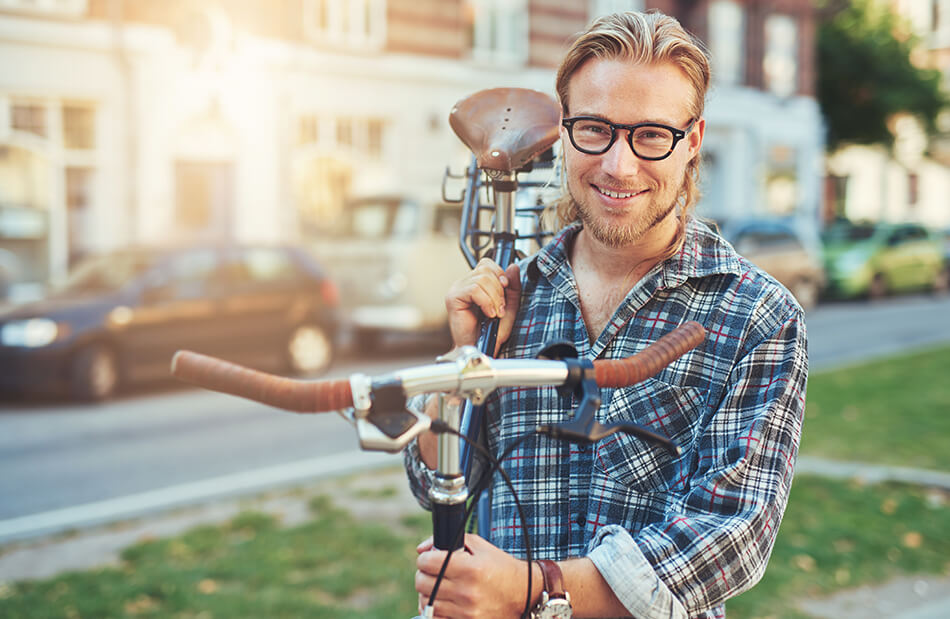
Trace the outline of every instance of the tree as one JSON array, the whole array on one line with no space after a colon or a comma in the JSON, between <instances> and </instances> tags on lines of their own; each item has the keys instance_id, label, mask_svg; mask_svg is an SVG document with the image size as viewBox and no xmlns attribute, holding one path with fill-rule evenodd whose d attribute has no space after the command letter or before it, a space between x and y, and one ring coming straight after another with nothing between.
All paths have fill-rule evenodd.
<instances>
[{"instance_id":1,"label":"tree","mask_svg":"<svg viewBox=\"0 0 950 619\"><path fill-rule=\"evenodd\" d=\"M888 122L897 114L905 113L916 117L930 137L937 133L937 116L948 101L940 86L941 77L938 71L916 67L911 60L911 53L918 42L907 25L890 7L889 3L878 0L827 0L819 10L818 47L818 98L828 127L827 143L829 150L833 151L847 144L879 144L892 147L896 138Z\"/></svg>"}]
</instances>

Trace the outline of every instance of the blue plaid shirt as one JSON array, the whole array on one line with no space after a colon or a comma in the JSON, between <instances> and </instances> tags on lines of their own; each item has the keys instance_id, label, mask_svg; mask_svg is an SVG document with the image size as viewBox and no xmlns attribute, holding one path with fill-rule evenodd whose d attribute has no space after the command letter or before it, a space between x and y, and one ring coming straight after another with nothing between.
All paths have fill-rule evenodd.
<instances>
[{"instance_id":1,"label":"blue plaid shirt","mask_svg":"<svg viewBox=\"0 0 950 619\"><path fill-rule=\"evenodd\" d=\"M538 558L562 559L584 555L592 560L621 602L636 617L723 617L725 600L753 586L763 575L787 501L802 428L807 370L806 332L801 308L781 285L743 258L701 222L691 220L680 252L650 270L629 292L602 333L592 343L581 314L577 289L566 250L580 226L569 226L536 255L521 262L523 293L514 330L499 356L532 358L545 343L564 339L573 342L582 358L611 359L629 357L685 321L696 320L708 330L705 342L650 379L632 387L602 391L601 422L633 420L673 439L684 450L679 458L638 438L616 434L591 445L576 445L541 437L530 438L504 463L526 512L533 551ZM540 424L555 424L571 417L577 402L559 395L554 388L515 388L496 391L487 408L490 448L498 455L514 440ZM491 542L516 556L523 556L522 527L510 492L497 475L493 487ZM413 442L406 452L407 468L415 495L425 506L429 475Z\"/></svg>"}]
</instances>

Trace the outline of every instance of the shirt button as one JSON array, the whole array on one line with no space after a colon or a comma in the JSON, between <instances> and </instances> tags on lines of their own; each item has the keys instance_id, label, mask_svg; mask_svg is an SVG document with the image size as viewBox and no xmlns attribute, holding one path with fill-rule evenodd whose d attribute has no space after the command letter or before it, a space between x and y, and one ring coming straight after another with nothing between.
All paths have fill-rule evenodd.
<instances>
[{"instance_id":1,"label":"shirt button","mask_svg":"<svg viewBox=\"0 0 950 619\"><path fill-rule=\"evenodd\" d=\"M580 444L578 449L580 453L586 453L588 447L586 446L588 445L581 443L583 444Z\"/></svg>"},{"instance_id":2,"label":"shirt button","mask_svg":"<svg viewBox=\"0 0 950 619\"><path fill-rule=\"evenodd\" d=\"M575 517L575 521L578 526L581 527L585 526L586 522L586 521L585 517L581 514L576 514Z\"/></svg>"}]
</instances>

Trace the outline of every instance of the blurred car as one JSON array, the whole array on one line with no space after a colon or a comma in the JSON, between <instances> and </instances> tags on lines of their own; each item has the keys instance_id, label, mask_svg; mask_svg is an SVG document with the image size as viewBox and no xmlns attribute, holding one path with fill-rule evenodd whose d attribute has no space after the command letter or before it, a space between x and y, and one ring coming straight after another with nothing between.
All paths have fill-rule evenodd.
<instances>
[{"instance_id":1,"label":"blurred car","mask_svg":"<svg viewBox=\"0 0 950 619\"><path fill-rule=\"evenodd\" d=\"M347 204L335 230L314 244L313 250L341 287L341 308L360 350L370 351L378 344L381 336L392 333L414 334L447 332L447 316L444 297L451 284L468 272L469 268L459 249L458 238L462 207L443 203L430 203L400 195L372 195L352 199Z\"/></svg>"},{"instance_id":2,"label":"blurred car","mask_svg":"<svg viewBox=\"0 0 950 619\"><path fill-rule=\"evenodd\" d=\"M812 238L792 221L773 218L757 218L751 217L725 221L720 227L722 234L734 247L738 253L774 277L789 290L804 309L811 309L817 304L825 282L825 277L819 238Z\"/></svg>"},{"instance_id":3,"label":"blurred car","mask_svg":"<svg viewBox=\"0 0 950 619\"><path fill-rule=\"evenodd\" d=\"M170 361L175 351L183 348L221 357L253 367L293 373L318 374L328 369L334 354L338 320L338 289L317 261L299 248L280 246L205 245L176 248L130 248L92 257L80 263L63 284L42 300L8 308L0 313L0 390L22 392L64 390L77 399L92 401L108 398L123 384L169 376Z\"/></svg>"},{"instance_id":4,"label":"blurred car","mask_svg":"<svg viewBox=\"0 0 950 619\"><path fill-rule=\"evenodd\" d=\"M856 223L841 221L830 225L823 233L829 296L844 298L864 296L877 299L892 293L925 289L944 290L948 286L943 244L937 234L921 225L912 223Z\"/></svg>"}]
</instances>

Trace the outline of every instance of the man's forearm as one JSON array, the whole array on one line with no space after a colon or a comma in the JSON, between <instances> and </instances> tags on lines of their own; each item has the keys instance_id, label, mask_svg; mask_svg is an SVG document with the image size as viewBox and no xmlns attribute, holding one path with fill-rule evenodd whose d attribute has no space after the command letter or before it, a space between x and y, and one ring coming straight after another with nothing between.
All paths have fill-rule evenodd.
<instances>
[{"instance_id":1,"label":"man's forearm","mask_svg":"<svg viewBox=\"0 0 950 619\"><path fill-rule=\"evenodd\" d=\"M565 588L571 597L574 618L612 617L627 617L631 616L628 610L623 606L591 560L587 558L577 558L558 562L562 571Z\"/></svg>"}]
</instances>

